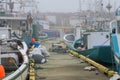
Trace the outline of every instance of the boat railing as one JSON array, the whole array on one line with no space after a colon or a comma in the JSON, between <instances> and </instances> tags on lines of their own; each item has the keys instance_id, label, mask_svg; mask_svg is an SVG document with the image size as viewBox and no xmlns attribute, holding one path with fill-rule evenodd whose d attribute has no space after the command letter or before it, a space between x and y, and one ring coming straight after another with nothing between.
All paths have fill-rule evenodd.
<instances>
[{"instance_id":1,"label":"boat railing","mask_svg":"<svg viewBox=\"0 0 120 80\"><path fill-rule=\"evenodd\" d=\"M4 78L1 80L26 80L22 78L26 75L27 75L28 69L27 70L29 62L28 57L26 53L27 49L28 49L26 44L27 43L23 42L22 43L24 47L22 49L19 45L18 48L18 49L21 53L23 57L23 61L24 60L22 64L16 71Z\"/></svg>"},{"instance_id":2,"label":"boat railing","mask_svg":"<svg viewBox=\"0 0 120 80\"><path fill-rule=\"evenodd\" d=\"M110 30L111 33L116 33L117 31L116 32L117 28L117 24L116 20L112 20L110 23L110 28L111 32Z\"/></svg>"}]
</instances>

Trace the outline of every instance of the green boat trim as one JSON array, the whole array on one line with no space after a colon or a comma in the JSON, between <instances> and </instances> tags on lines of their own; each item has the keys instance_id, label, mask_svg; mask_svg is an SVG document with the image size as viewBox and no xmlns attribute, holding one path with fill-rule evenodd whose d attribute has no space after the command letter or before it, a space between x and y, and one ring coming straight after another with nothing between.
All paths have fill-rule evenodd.
<instances>
[{"instance_id":1,"label":"green boat trim","mask_svg":"<svg viewBox=\"0 0 120 80\"><path fill-rule=\"evenodd\" d=\"M74 41L72 45L71 49L77 52L78 52L78 53L90 58L91 59L98 62L107 63L111 64L115 62L114 61L113 53L110 46L99 46L94 48L83 50L78 50L76 46L76 44L79 44L81 45L82 41L82 39L77 39L79 40ZM78 46L79 45L77 45L77 46Z\"/></svg>"}]
</instances>

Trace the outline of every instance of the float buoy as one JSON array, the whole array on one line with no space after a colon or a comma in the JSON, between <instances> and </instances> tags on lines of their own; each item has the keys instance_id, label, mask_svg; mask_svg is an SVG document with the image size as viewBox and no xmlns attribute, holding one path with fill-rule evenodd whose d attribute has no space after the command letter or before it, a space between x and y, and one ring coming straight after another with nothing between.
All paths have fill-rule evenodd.
<instances>
[{"instance_id":1,"label":"float buoy","mask_svg":"<svg viewBox=\"0 0 120 80\"><path fill-rule=\"evenodd\" d=\"M4 65L0 65L0 79L5 77L5 70L3 66Z\"/></svg>"},{"instance_id":2,"label":"float buoy","mask_svg":"<svg viewBox=\"0 0 120 80\"><path fill-rule=\"evenodd\" d=\"M35 42L36 41L34 37L33 39L32 37L31 42Z\"/></svg>"}]
</instances>

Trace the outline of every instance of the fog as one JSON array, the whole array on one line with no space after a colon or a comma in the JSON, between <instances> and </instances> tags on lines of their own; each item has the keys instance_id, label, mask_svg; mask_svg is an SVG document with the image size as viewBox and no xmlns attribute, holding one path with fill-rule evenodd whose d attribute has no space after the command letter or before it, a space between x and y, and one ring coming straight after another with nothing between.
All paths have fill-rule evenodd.
<instances>
[{"instance_id":1,"label":"fog","mask_svg":"<svg viewBox=\"0 0 120 80\"><path fill-rule=\"evenodd\" d=\"M120 0L41 0L36 0L39 2L38 6L38 10L41 12L75 12L80 10L81 7L81 10L95 10L95 7L99 7L97 6L100 4L98 2L102 1L101 2L103 3L103 9L106 10L107 10L106 7L109 2L110 2L110 3L112 6L111 11L113 11L117 8L118 8L119 5L120 7ZM78 1L81 1L81 5L80 6L80 2ZM96 5L94 4L98 4L98 5L94 6ZM97 3L96 3L94 2L97 1Z\"/></svg>"}]
</instances>

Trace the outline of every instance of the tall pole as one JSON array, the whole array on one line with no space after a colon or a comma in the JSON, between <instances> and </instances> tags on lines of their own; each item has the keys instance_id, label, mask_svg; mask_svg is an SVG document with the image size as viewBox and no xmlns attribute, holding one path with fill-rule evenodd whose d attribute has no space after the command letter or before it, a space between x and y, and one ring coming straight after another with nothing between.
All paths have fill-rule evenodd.
<instances>
[{"instance_id":1,"label":"tall pole","mask_svg":"<svg viewBox=\"0 0 120 80\"><path fill-rule=\"evenodd\" d=\"M79 0L79 12L81 12L81 0Z\"/></svg>"},{"instance_id":2,"label":"tall pole","mask_svg":"<svg viewBox=\"0 0 120 80\"><path fill-rule=\"evenodd\" d=\"M107 6L105 7L108 9L109 13L110 16L110 11L112 7L110 3L110 0L109 1L109 2Z\"/></svg>"},{"instance_id":3,"label":"tall pole","mask_svg":"<svg viewBox=\"0 0 120 80\"><path fill-rule=\"evenodd\" d=\"M78 23L80 26L80 20L81 8L81 0L79 0L79 8L78 15L79 19L78 17L79 21L79 23Z\"/></svg>"}]
</instances>

